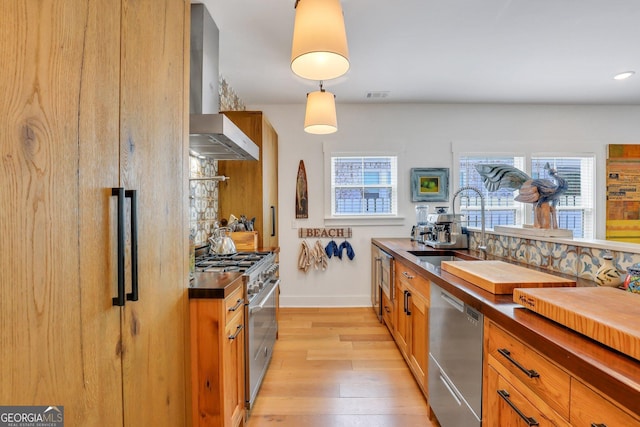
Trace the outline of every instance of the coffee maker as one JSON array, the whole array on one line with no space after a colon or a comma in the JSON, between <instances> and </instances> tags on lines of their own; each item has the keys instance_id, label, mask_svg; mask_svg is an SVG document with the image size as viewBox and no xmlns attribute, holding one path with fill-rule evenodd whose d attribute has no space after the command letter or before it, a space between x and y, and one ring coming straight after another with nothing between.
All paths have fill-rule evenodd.
<instances>
[{"instance_id":1,"label":"coffee maker","mask_svg":"<svg viewBox=\"0 0 640 427\"><path fill-rule=\"evenodd\" d=\"M423 237L423 243L434 248L445 249L464 249L468 248L468 234L466 228L462 226L464 215L460 214L438 213L433 214L429 214L427 218L427 230Z\"/></svg>"}]
</instances>

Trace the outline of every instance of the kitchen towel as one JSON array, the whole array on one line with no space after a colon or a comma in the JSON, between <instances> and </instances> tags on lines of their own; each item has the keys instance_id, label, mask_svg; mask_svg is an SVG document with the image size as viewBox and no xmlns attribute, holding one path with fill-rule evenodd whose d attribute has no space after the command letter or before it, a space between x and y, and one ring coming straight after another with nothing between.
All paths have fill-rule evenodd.
<instances>
[{"instance_id":1,"label":"kitchen towel","mask_svg":"<svg viewBox=\"0 0 640 427\"><path fill-rule=\"evenodd\" d=\"M351 245L346 240L342 243L341 243L338 249L338 256L341 260L342 258L342 251L346 249L347 258L348 256L349 260L353 260L355 256L355 253Z\"/></svg>"},{"instance_id":2,"label":"kitchen towel","mask_svg":"<svg viewBox=\"0 0 640 427\"><path fill-rule=\"evenodd\" d=\"M306 241L303 241L301 245L300 252L298 260L298 269L303 270L306 274L311 264L310 253L310 249Z\"/></svg>"}]
</instances>

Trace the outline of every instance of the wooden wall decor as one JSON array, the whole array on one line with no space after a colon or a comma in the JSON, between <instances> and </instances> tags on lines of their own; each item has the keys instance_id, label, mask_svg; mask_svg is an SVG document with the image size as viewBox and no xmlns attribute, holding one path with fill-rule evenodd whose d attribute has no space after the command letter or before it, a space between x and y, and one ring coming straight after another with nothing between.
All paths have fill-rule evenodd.
<instances>
[{"instance_id":1,"label":"wooden wall decor","mask_svg":"<svg viewBox=\"0 0 640 427\"><path fill-rule=\"evenodd\" d=\"M606 239L636 243L640 243L640 144L613 144L608 146L607 172L606 183Z\"/></svg>"},{"instance_id":2,"label":"wooden wall decor","mask_svg":"<svg viewBox=\"0 0 640 427\"><path fill-rule=\"evenodd\" d=\"M352 228L299 228L298 231L299 238L352 238Z\"/></svg>"},{"instance_id":3,"label":"wooden wall decor","mask_svg":"<svg viewBox=\"0 0 640 427\"><path fill-rule=\"evenodd\" d=\"M297 176L296 187L296 219L304 219L308 218L308 199L307 180L305 166L303 160L300 160L299 165Z\"/></svg>"}]
</instances>

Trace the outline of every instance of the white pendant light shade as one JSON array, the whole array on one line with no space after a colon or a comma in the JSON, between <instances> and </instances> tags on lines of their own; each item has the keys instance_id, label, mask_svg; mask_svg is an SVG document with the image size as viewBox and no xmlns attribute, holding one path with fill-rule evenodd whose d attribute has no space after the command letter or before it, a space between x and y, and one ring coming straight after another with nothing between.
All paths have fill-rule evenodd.
<instances>
[{"instance_id":1,"label":"white pendant light shade","mask_svg":"<svg viewBox=\"0 0 640 427\"><path fill-rule=\"evenodd\" d=\"M305 132L313 134L327 134L337 132L337 120L335 104L335 97L332 93L324 91L321 87L321 91L310 92L307 96L307 100L304 127Z\"/></svg>"},{"instance_id":2,"label":"white pendant light shade","mask_svg":"<svg viewBox=\"0 0 640 427\"><path fill-rule=\"evenodd\" d=\"M313 80L326 80L339 77L346 73L349 68L348 49L342 8L339 0L299 0L296 7L292 46L291 63L292 71L300 77Z\"/></svg>"}]
</instances>

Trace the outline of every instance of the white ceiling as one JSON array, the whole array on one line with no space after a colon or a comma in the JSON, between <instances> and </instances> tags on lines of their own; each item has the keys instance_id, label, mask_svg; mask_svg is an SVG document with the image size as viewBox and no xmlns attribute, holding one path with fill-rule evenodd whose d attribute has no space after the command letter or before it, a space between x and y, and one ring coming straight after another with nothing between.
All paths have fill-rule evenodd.
<instances>
[{"instance_id":1,"label":"white ceiling","mask_svg":"<svg viewBox=\"0 0 640 427\"><path fill-rule=\"evenodd\" d=\"M325 82L325 88L335 94L337 103L459 103L640 104L640 0L342 0L349 46L351 67L345 76ZM317 89L319 83L301 79L293 74L289 66L295 0L194 0L206 4L220 31L220 72L245 104L305 103L306 93ZM614 74L633 69L637 74L628 80L618 81L613 79ZM389 92L386 98L366 98L367 92Z\"/></svg>"}]
</instances>

